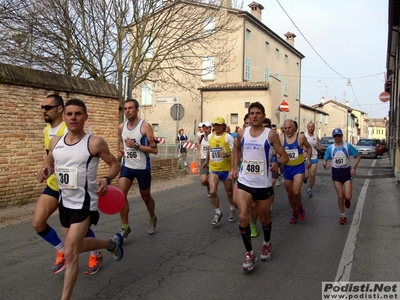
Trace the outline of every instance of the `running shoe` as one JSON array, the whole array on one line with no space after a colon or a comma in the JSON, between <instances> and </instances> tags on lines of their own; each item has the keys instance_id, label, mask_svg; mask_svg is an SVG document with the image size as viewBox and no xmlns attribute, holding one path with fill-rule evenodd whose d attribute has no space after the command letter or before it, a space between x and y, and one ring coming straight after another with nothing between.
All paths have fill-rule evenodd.
<instances>
[{"instance_id":1,"label":"running shoe","mask_svg":"<svg viewBox=\"0 0 400 300\"><path fill-rule=\"evenodd\" d=\"M269 245L264 242L263 243L262 251L260 257L261 261L265 262L270 260L271 258L271 254L272 244L270 243Z\"/></svg>"},{"instance_id":2,"label":"running shoe","mask_svg":"<svg viewBox=\"0 0 400 300\"><path fill-rule=\"evenodd\" d=\"M101 251L100 250L98 255L92 255L92 253L89 257L89 261L85 274L91 275L95 274L100 270L100 266L103 261L103 256Z\"/></svg>"},{"instance_id":3,"label":"running shoe","mask_svg":"<svg viewBox=\"0 0 400 300\"><path fill-rule=\"evenodd\" d=\"M131 227L130 229L129 225L127 229L121 228L120 232L119 232L124 238L125 239L126 239L132 234Z\"/></svg>"},{"instance_id":4,"label":"running shoe","mask_svg":"<svg viewBox=\"0 0 400 300\"><path fill-rule=\"evenodd\" d=\"M350 200L346 200L345 198L345 206L347 209L350 208L351 204Z\"/></svg>"},{"instance_id":5,"label":"running shoe","mask_svg":"<svg viewBox=\"0 0 400 300\"><path fill-rule=\"evenodd\" d=\"M256 238L258 235L257 229L257 225L252 223L250 224L251 232L251 236L252 238Z\"/></svg>"},{"instance_id":6,"label":"running shoe","mask_svg":"<svg viewBox=\"0 0 400 300\"><path fill-rule=\"evenodd\" d=\"M115 245L115 249L110 251L113 255L115 261L118 261L122 259L124 254L123 245L124 240L123 236L119 233L118 232L115 236L110 239Z\"/></svg>"},{"instance_id":7,"label":"running shoe","mask_svg":"<svg viewBox=\"0 0 400 300\"><path fill-rule=\"evenodd\" d=\"M229 210L229 222L234 222L236 220L235 211L236 210Z\"/></svg>"},{"instance_id":8,"label":"running shoe","mask_svg":"<svg viewBox=\"0 0 400 300\"><path fill-rule=\"evenodd\" d=\"M307 192L307 194L309 198L313 197L313 191L310 189L308 189Z\"/></svg>"},{"instance_id":9,"label":"running shoe","mask_svg":"<svg viewBox=\"0 0 400 300\"><path fill-rule=\"evenodd\" d=\"M157 231L157 218L155 215L155 218L153 222L149 220L148 229L148 234L151 235L155 234Z\"/></svg>"},{"instance_id":10,"label":"running shoe","mask_svg":"<svg viewBox=\"0 0 400 300\"><path fill-rule=\"evenodd\" d=\"M291 225L292 224L296 224L298 219L298 215L297 214L293 214L290 220Z\"/></svg>"},{"instance_id":11,"label":"running shoe","mask_svg":"<svg viewBox=\"0 0 400 300\"><path fill-rule=\"evenodd\" d=\"M57 257L55 262L53 266L52 267L52 273L55 274L56 274L64 270L65 268L65 262L64 253L57 251Z\"/></svg>"},{"instance_id":12,"label":"running shoe","mask_svg":"<svg viewBox=\"0 0 400 300\"><path fill-rule=\"evenodd\" d=\"M280 178L278 177L276 181L276 186L280 186Z\"/></svg>"},{"instance_id":13,"label":"running shoe","mask_svg":"<svg viewBox=\"0 0 400 300\"><path fill-rule=\"evenodd\" d=\"M257 259L256 254L255 255L254 251L252 255L251 251L247 251L249 252L246 252L246 257L242 267L244 271L249 271L253 269L253 264L256 263Z\"/></svg>"},{"instance_id":14,"label":"running shoe","mask_svg":"<svg viewBox=\"0 0 400 300\"><path fill-rule=\"evenodd\" d=\"M306 217L305 212L302 206L300 207L298 207L298 219L301 221L303 221L305 218Z\"/></svg>"},{"instance_id":15,"label":"running shoe","mask_svg":"<svg viewBox=\"0 0 400 300\"><path fill-rule=\"evenodd\" d=\"M211 189L207 188L207 197L210 198L210 190Z\"/></svg>"},{"instance_id":16,"label":"running shoe","mask_svg":"<svg viewBox=\"0 0 400 300\"><path fill-rule=\"evenodd\" d=\"M339 224L344 225L347 223L347 218L344 216L342 216L339 221Z\"/></svg>"},{"instance_id":17,"label":"running shoe","mask_svg":"<svg viewBox=\"0 0 400 300\"><path fill-rule=\"evenodd\" d=\"M211 226L217 227L220 223L221 220L223 216L222 211L219 215L219 213L215 213L214 217L211 224L213 225Z\"/></svg>"},{"instance_id":18,"label":"running shoe","mask_svg":"<svg viewBox=\"0 0 400 300\"><path fill-rule=\"evenodd\" d=\"M188 163L186 162L184 162L184 166L188 166Z\"/></svg>"}]
</instances>

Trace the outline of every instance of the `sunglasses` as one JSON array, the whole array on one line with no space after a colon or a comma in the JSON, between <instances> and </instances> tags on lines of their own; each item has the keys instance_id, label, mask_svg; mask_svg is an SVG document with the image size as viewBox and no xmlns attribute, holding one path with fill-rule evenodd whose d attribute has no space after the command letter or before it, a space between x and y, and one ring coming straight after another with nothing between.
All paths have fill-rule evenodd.
<instances>
[{"instance_id":1,"label":"sunglasses","mask_svg":"<svg viewBox=\"0 0 400 300\"><path fill-rule=\"evenodd\" d=\"M337 135L333 135L334 138L338 137L342 137L344 135L338 134Z\"/></svg>"},{"instance_id":2,"label":"sunglasses","mask_svg":"<svg viewBox=\"0 0 400 300\"><path fill-rule=\"evenodd\" d=\"M43 110L48 111L55 107L57 107L60 105L52 105L54 106L50 105L42 105L41 108Z\"/></svg>"}]
</instances>

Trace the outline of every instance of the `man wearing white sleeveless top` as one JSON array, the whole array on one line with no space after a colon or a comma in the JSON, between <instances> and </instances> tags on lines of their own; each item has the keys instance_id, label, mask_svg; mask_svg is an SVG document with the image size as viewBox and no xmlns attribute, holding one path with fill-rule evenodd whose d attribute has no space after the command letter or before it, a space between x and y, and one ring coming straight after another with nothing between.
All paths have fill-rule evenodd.
<instances>
[{"instance_id":1,"label":"man wearing white sleeveless top","mask_svg":"<svg viewBox=\"0 0 400 300\"><path fill-rule=\"evenodd\" d=\"M135 99L126 99L123 105L124 113L127 120L119 125L120 141L120 155L123 159L119 181L119 187L125 195L126 199L125 205L120 214L122 225L120 233L126 238L131 235L131 230L128 222L129 208L129 204L127 197L130 188L135 177L138 182L140 194L144 202L149 213L148 234L152 235L157 232L157 218L155 214L155 202L150 193L151 183L151 165L149 153L157 154L158 150L151 124L139 118L139 102Z\"/></svg>"},{"instance_id":2,"label":"man wearing white sleeveless top","mask_svg":"<svg viewBox=\"0 0 400 300\"><path fill-rule=\"evenodd\" d=\"M242 267L244 271L252 270L257 258L252 246L251 239L251 230L249 224L249 208L251 201L256 201L258 205L258 212L264 235L264 239L260 259L268 262L271 258L271 232L270 209L274 193L272 185L272 173L278 170L278 163L271 162L270 157L270 149L272 145L280 156L280 163L284 164L288 161L288 157L280 142L278 137L275 132L263 126L263 121L265 117L265 110L262 104L258 102L251 103L248 110L252 127L248 127L238 133L237 142L235 145L233 153L233 164L231 172L231 178L234 179L238 178L238 190L237 201L239 213L239 228L246 251L246 256ZM237 169L241 158L242 160L240 170Z\"/></svg>"},{"instance_id":3,"label":"man wearing white sleeveless top","mask_svg":"<svg viewBox=\"0 0 400 300\"><path fill-rule=\"evenodd\" d=\"M315 183L316 172L317 168L318 160L318 150L322 150L322 146L319 138L317 134L315 134L315 126L313 122L309 122L307 125L307 132L305 132L305 136L312 149L312 153L308 153L308 151L305 151L306 155L310 155L311 161L311 165L309 169L305 169L304 183L307 183L307 180L310 179L309 184L309 186L307 192L308 197L313 197L313 187Z\"/></svg>"}]
</instances>

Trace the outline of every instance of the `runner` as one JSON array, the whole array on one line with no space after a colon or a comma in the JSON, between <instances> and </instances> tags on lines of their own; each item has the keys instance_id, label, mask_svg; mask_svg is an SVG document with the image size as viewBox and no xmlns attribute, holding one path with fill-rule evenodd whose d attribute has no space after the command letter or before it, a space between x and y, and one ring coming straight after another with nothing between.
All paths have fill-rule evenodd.
<instances>
[{"instance_id":1,"label":"runner","mask_svg":"<svg viewBox=\"0 0 400 300\"><path fill-rule=\"evenodd\" d=\"M208 168L203 168L203 164L205 163L207 156L209 146L209 142L208 137L211 132L211 123L209 122L206 122L202 123L203 128L202 129L204 134L200 135L197 142L199 150L200 162L200 181L202 185L206 186L207 190L207 196L210 197L210 191L209 182L208 178L209 172Z\"/></svg>"},{"instance_id":2,"label":"runner","mask_svg":"<svg viewBox=\"0 0 400 300\"><path fill-rule=\"evenodd\" d=\"M107 144L102 138L88 134L84 130L84 126L88 117L85 103L78 99L71 99L65 103L64 119L69 131L61 137L56 137L51 140L48 155L42 169L38 173L37 178L41 182L47 179L49 175L55 173L60 190L59 215L65 238L65 262L66 268L62 295L61 299L70 299L77 279L79 266L79 253L99 249L106 249L112 253L116 261L123 258L123 237L118 233L108 241L85 236L91 224L97 225L99 218L99 214L97 210L99 195L107 194L107 187L120 171L120 165L117 159L110 152ZM97 170L100 157L110 168L107 176L97 180Z\"/></svg>"},{"instance_id":3,"label":"runner","mask_svg":"<svg viewBox=\"0 0 400 300\"><path fill-rule=\"evenodd\" d=\"M333 183L338 197L338 204L341 215L339 223L344 226L347 222L345 208L350 208L352 195L352 176L356 174L356 170L361 158L361 154L350 144L346 142L343 142L343 131L339 128L335 128L332 133L335 143L328 146L326 150L323 162L324 169L328 170L331 166L333 171L331 171ZM349 156L354 156L355 158L353 167L350 166L349 161ZM328 164L327 160L331 160L331 164Z\"/></svg>"},{"instance_id":4,"label":"runner","mask_svg":"<svg viewBox=\"0 0 400 300\"><path fill-rule=\"evenodd\" d=\"M309 168L311 164L310 157L307 157L305 166L304 161L303 148L306 148L310 154L311 152L311 147L304 135L297 133L297 128L293 120L289 119L284 121L284 134L279 137L280 141L289 157L289 160L284 167L284 181L290 205L292 209L292 216L290 220L291 225L297 223L297 220L305 220L305 212L302 203L301 187L303 182L304 176L305 168Z\"/></svg>"},{"instance_id":5,"label":"runner","mask_svg":"<svg viewBox=\"0 0 400 300\"><path fill-rule=\"evenodd\" d=\"M263 120L265 117L265 109L261 103L256 102L249 105L249 113L251 121L251 127L246 128L238 134L238 141L235 145L233 156L233 167L231 173L231 179L238 179L238 197L237 197L239 213L239 228L246 251L246 256L242 268L247 271L252 270L257 258L252 246L251 237L251 230L249 224L249 209L251 202L256 201L258 208L258 213L263 230L264 238L260 259L268 262L271 258L271 234L272 224L270 220L270 208L274 192L271 181L271 170L275 172L278 168L278 163L270 163L270 147L274 146L276 150L281 156L281 163L285 164L289 160L276 134L267 127L263 127ZM237 167L242 159L242 164L239 171Z\"/></svg>"},{"instance_id":6,"label":"runner","mask_svg":"<svg viewBox=\"0 0 400 300\"><path fill-rule=\"evenodd\" d=\"M311 159L311 166L310 168L305 170L305 173L304 182L306 185L308 178L310 178L309 185L307 192L308 197L313 197L313 187L315 183L315 179L318 161L318 150L322 150L322 147L321 142L317 134L314 133L315 129L315 126L313 122L309 122L307 125L307 131L305 134L305 136L312 149L312 153L309 153L305 151L307 156L310 155Z\"/></svg>"},{"instance_id":7,"label":"runner","mask_svg":"<svg viewBox=\"0 0 400 300\"><path fill-rule=\"evenodd\" d=\"M233 196L232 198L233 190L232 181L229 177L229 173L231 168L231 160L230 155L232 151L234 140L231 135L225 132L226 124L224 118L220 117L216 117L214 120L213 125L214 132L209 135L209 148L206 160L202 167L205 168L209 167L209 178L210 194L215 210L215 214L211 224L215 227L219 225L223 215L219 207L219 199L217 192L219 181L223 181L224 187L230 204L229 215L229 221L233 223L236 219L235 212L235 207L233 204Z\"/></svg>"},{"instance_id":8,"label":"runner","mask_svg":"<svg viewBox=\"0 0 400 300\"><path fill-rule=\"evenodd\" d=\"M125 116L127 120L119 125L120 141L120 156L124 158L118 183L120 188L125 195L126 199L125 205L120 214L122 225L120 233L126 238L130 236L132 231L130 227L128 218L130 209L127 196L133 181L136 177L138 183L140 195L145 204L149 214L148 234L152 235L157 232L157 218L155 214L155 202L151 195L151 164L149 154L158 154L157 144L154 137L153 129L149 123L139 118L139 102L135 99L126 99L123 105Z\"/></svg>"}]
</instances>

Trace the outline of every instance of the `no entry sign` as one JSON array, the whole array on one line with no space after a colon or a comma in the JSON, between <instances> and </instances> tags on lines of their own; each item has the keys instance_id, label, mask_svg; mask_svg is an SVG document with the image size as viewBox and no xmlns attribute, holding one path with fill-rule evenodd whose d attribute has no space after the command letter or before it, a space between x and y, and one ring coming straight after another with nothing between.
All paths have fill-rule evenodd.
<instances>
[{"instance_id":1,"label":"no entry sign","mask_svg":"<svg viewBox=\"0 0 400 300\"><path fill-rule=\"evenodd\" d=\"M289 110L289 106L288 102L284 101L282 101L279 107L280 111L284 112L288 112Z\"/></svg>"}]
</instances>

